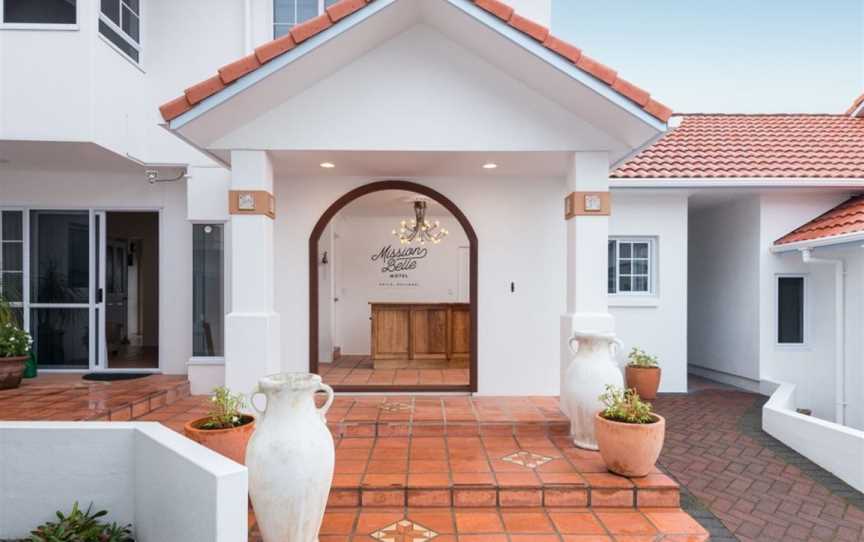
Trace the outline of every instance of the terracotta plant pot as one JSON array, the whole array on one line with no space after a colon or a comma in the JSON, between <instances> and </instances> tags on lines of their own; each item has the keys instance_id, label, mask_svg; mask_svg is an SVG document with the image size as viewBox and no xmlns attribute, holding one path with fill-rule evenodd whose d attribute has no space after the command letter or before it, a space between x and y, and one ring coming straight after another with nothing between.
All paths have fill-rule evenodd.
<instances>
[{"instance_id":1,"label":"terracotta plant pot","mask_svg":"<svg viewBox=\"0 0 864 542\"><path fill-rule=\"evenodd\" d=\"M208 421L207 417L194 420L185 424L184 432L187 437L236 462L245 465L245 460L247 444L255 429L255 418L250 415L243 415L242 419L247 422L240 426L226 429L200 429L201 425Z\"/></svg>"},{"instance_id":2,"label":"terracotta plant pot","mask_svg":"<svg viewBox=\"0 0 864 542\"><path fill-rule=\"evenodd\" d=\"M627 387L635 389L641 399L652 400L656 398L661 376L661 369L658 367L644 367L627 365L625 372Z\"/></svg>"},{"instance_id":3,"label":"terracotta plant pot","mask_svg":"<svg viewBox=\"0 0 864 542\"><path fill-rule=\"evenodd\" d=\"M631 477L643 477L651 472L657 460L662 449L665 435L665 419L655 413L656 422L647 424L624 423L605 419L598 413L595 418L595 428L601 456L610 471L620 475Z\"/></svg>"},{"instance_id":4,"label":"terracotta plant pot","mask_svg":"<svg viewBox=\"0 0 864 542\"><path fill-rule=\"evenodd\" d=\"M18 356L16 357L6 357L0 358L0 389L13 389L19 387L26 367L26 362L29 356Z\"/></svg>"}]
</instances>

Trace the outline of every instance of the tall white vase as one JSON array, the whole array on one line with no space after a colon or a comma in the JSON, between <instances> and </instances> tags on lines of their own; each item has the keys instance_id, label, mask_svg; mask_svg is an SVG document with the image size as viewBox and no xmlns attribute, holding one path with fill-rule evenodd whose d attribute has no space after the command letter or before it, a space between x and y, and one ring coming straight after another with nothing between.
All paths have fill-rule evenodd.
<instances>
[{"instance_id":1,"label":"tall white vase","mask_svg":"<svg viewBox=\"0 0 864 542\"><path fill-rule=\"evenodd\" d=\"M623 375L615 360L616 351L620 342L612 332L575 332L569 341L570 349L574 356L565 374L561 400L565 403L565 408L571 423L571 436L577 447L593 450L598 449L595 433L594 416L604 407L598 397L604 392L607 385L623 387Z\"/></svg>"},{"instance_id":2,"label":"tall white vase","mask_svg":"<svg viewBox=\"0 0 864 542\"><path fill-rule=\"evenodd\" d=\"M248 445L246 459L249 475L249 492L259 528L264 542L313 542L317 541L333 477L335 457L334 441L323 417L333 402L333 389L322 382L320 376L307 373L284 373L260 378L257 392L267 396L267 405L263 411L252 405L261 415L255 432ZM320 389L328 394L325 404L320 409L315 406L314 395Z\"/></svg>"}]
</instances>

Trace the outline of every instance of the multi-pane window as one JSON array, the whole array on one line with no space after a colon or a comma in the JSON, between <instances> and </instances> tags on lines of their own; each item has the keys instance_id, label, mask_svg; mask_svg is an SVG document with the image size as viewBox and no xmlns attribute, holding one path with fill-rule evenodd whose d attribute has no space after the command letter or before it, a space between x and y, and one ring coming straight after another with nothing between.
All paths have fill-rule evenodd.
<instances>
[{"instance_id":1,"label":"multi-pane window","mask_svg":"<svg viewBox=\"0 0 864 542\"><path fill-rule=\"evenodd\" d=\"M193 229L193 355L197 357L222 357L224 353L224 258L223 253L224 233L222 224L194 224Z\"/></svg>"},{"instance_id":2,"label":"multi-pane window","mask_svg":"<svg viewBox=\"0 0 864 542\"><path fill-rule=\"evenodd\" d=\"M76 0L2 0L2 22L10 24L76 24Z\"/></svg>"},{"instance_id":3,"label":"multi-pane window","mask_svg":"<svg viewBox=\"0 0 864 542\"><path fill-rule=\"evenodd\" d=\"M653 294L654 284L653 270L654 266L654 239L622 239L610 239L608 243L608 294Z\"/></svg>"},{"instance_id":4,"label":"multi-pane window","mask_svg":"<svg viewBox=\"0 0 864 542\"><path fill-rule=\"evenodd\" d=\"M323 13L325 9L339 0L274 0L274 38L280 37L286 34L294 25L304 22L317 16Z\"/></svg>"},{"instance_id":5,"label":"multi-pane window","mask_svg":"<svg viewBox=\"0 0 864 542\"><path fill-rule=\"evenodd\" d=\"M140 62L141 47L140 8L140 0L101 0L101 4L99 20L99 32L111 43L135 62Z\"/></svg>"},{"instance_id":6,"label":"multi-pane window","mask_svg":"<svg viewBox=\"0 0 864 542\"><path fill-rule=\"evenodd\" d=\"M801 276L779 276L777 285L778 311L778 320L777 343L782 344L804 344L804 316L805 294L805 278Z\"/></svg>"},{"instance_id":7,"label":"multi-pane window","mask_svg":"<svg viewBox=\"0 0 864 542\"><path fill-rule=\"evenodd\" d=\"M1 211L0 216L0 296L11 305L13 315L20 325L23 327L24 243L23 211Z\"/></svg>"}]
</instances>

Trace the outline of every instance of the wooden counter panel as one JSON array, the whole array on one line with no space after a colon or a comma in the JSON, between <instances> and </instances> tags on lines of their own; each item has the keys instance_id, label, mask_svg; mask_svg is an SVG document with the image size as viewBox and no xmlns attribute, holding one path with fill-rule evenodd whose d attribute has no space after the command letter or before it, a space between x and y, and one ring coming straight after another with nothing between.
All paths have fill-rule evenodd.
<instances>
[{"instance_id":1,"label":"wooden counter panel","mask_svg":"<svg viewBox=\"0 0 864 542\"><path fill-rule=\"evenodd\" d=\"M464 360L470 358L470 308L469 304L437 303L371 303L372 324L371 329L372 358L380 360L390 359L425 360Z\"/></svg>"}]
</instances>

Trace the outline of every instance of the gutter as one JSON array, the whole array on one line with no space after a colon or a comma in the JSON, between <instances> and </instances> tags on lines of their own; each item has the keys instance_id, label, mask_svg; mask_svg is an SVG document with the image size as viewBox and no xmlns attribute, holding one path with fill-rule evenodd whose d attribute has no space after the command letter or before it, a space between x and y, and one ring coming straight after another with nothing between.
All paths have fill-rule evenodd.
<instances>
[{"instance_id":1,"label":"gutter","mask_svg":"<svg viewBox=\"0 0 864 542\"><path fill-rule=\"evenodd\" d=\"M809 247L801 250L803 264L817 264L833 266L835 274L835 410L835 422L841 425L846 425L845 417L846 405L845 382L846 367L845 352L845 274L844 261L840 259L834 259L816 258L812 256L812 251Z\"/></svg>"},{"instance_id":2,"label":"gutter","mask_svg":"<svg viewBox=\"0 0 864 542\"><path fill-rule=\"evenodd\" d=\"M613 177L609 179L610 188L641 188L645 189L666 188L768 188L776 187L781 188L789 187L812 188L846 188L853 187L864 190L864 178L780 178L762 177L688 178L617 178Z\"/></svg>"},{"instance_id":3,"label":"gutter","mask_svg":"<svg viewBox=\"0 0 864 542\"><path fill-rule=\"evenodd\" d=\"M864 232L855 232L845 234L809 240L800 241L778 245L773 245L768 249L773 253L780 253L805 250L814 248L838 245L842 244L864 242Z\"/></svg>"}]
</instances>

